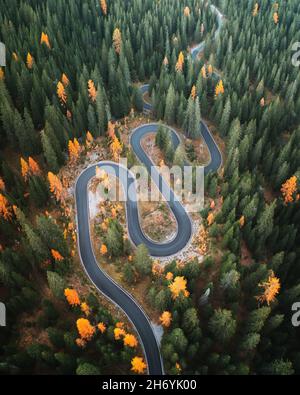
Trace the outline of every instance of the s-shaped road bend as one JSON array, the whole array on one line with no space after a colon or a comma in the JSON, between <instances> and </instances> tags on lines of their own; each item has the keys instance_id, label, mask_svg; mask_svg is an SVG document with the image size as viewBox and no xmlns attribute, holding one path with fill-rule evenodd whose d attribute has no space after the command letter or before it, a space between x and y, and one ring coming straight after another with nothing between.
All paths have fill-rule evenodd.
<instances>
[{"instance_id":1,"label":"s-shaped road bend","mask_svg":"<svg viewBox=\"0 0 300 395\"><path fill-rule=\"evenodd\" d=\"M88 187L90 180L96 175L96 167L103 169L108 173L118 177L123 186L127 198L126 203L127 225L130 238L135 246L142 244L146 245L152 257L164 257L174 255L183 249L189 241L192 235L192 224L189 216L183 206L175 197L173 190L169 191L170 197L168 204L176 219L178 224L176 237L168 243L160 244L152 241L146 237L141 228L139 220L138 207L136 196L135 179L132 173L126 168L116 163L105 161L93 165L84 170L77 180L75 187L75 194L78 244L81 261L86 273L99 292L105 296L122 309L137 331L141 344L144 350L149 375L164 375L163 364L158 343L149 318L133 297L101 269L95 257L90 234L90 223L88 193ZM141 143L142 138L150 132L157 132L159 124L148 124L135 129L132 134L130 143L135 154L149 171L154 164L142 148ZM201 121L201 132L210 152L211 160L205 169L206 173L218 170L222 163L222 156L219 149L206 125ZM152 174L157 185L162 193L168 190L169 186L158 172L154 174L152 168ZM218 18L218 29L216 33L218 35L222 25L222 16L215 6L211 6ZM175 148L181 143L177 133L169 127ZM205 44L201 43L197 48L197 53L202 51ZM141 88L142 93L146 93L150 87L146 85ZM144 106L147 111L152 109L151 105L145 102ZM195 48L192 53L193 59L195 55Z\"/></svg>"}]
</instances>

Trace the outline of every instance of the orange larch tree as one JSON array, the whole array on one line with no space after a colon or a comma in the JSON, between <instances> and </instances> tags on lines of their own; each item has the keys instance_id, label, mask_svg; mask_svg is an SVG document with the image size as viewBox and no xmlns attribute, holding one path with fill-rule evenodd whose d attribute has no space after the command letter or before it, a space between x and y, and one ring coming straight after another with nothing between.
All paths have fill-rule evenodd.
<instances>
[{"instance_id":1,"label":"orange larch tree","mask_svg":"<svg viewBox=\"0 0 300 395\"><path fill-rule=\"evenodd\" d=\"M120 339L125 337L126 333L124 329L119 327L116 327L114 330L114 334L115 340L120 340Z\"/></svg>"},{"instance_id":2,"label":"orange larch tree","mask_svg":"<svg viewBox=\"0 0 300 395\"><path fill-rule=\"evenodd\" d=\"M124 346L128 346L129 347L134 348L138 346L138 342L135 336L131 334L126 334L123 340L124 344Z\"/></svg>"},{"instance_id":3,"label":"orange larch tree","mask_svg":"<svg viewBox=\"0 0 300 395\"><path fill-rule=\"evenodd\" d=\"M285 204L293 203L295 199L295 195L298 189L297 182L298 181L296 176L293 176L285 182L282 186L281 190L284 200Z\"/></svg>"},{"instance_id":4,"label":"orange larch tree","mask_svg":"<svg viewBox=\"0 0 300 395\"><path fill-rule=\"evenodd\" d=\"M208 78L207 77L205 64L201 69L201 74L204 79Z\"/></svg>"},{"instance_id":5,"label":"orange larch tree","mask_svg":"<svg viewBox=\"0 0 300 395\"><path fill-rule=\"evenodd\" d=\"M275 12L273 15L273 19L275 24L277 25L279 22L279 17L278 12Z\"/></svg>"},{"instance_id":6,"label":"orange larch tree","mask_svg":"<svg viewBox=\"0 0 300 395\"><path fill-rule=\"evenodd\" d=\"M131 369L134 373L143 374L145 371L147 367L146 363L145 363L143 358L139 357L134 357L131 362L132 367L131 368Z\"/></svg>"},{"instance_id":7,"label":"orange larch tree","mask_svg":"<svg viewBox=\"0 0 300 395\"><path fill-rule=\"evenodd\" d=\"M57 85L57 95L60 100L62 104L66 104L67 100L67 95L65 89L65 88L62 82L59 81Z\"/></svg>"},{"instance_id":8,"label":"orange larch tree","mask_svg":"<svg viewBox=\"0 0 300 395\"><path fill-rule=\"evenodd\" d=\"M4 80L5 75L3 70L0 66L0 81Z\"/></svg>"},{"instance_id":9,"label":"orange larch tree","mask_svg":"<svg viewBox=\"0 0 300 395\"><path fill-rule=\"evenodd\" d=\"M4 195L0 193L0 217L2 217L6 220L11 220L12 216L12 209L8 201Z\"/></svg>"},{"instance_id":10,"label":"orange larch tree","mask_svg":"<svg viewBox=\"0 0 300 395\"><path fill-rule=\"evenodd\" d=\"M106 325L102 322L100 322L97 326L99 330L102 334L105 333L106 329Z\"/></svg>"},{"instance_id":11,"label":"orange larch tree","mask_svg":"<svg viewBox=\"0 0 300 395\"><path fill-rule=\"evenodd\" d=\"M101 8L102 11L105 16L107 15L107 5L106 0L100 0L100 4Z\"/></svg>"},{"instance_id":12,"label":"orange larch tree","mask_svg":"<svg viewBox=\"0 0 300 395\"><path fill-rule=\"evenodd\" d=\"M152 274L155 276L161 276L163 273L163 268L158 260L156 260L153 262L152 269Z\"/></svg>"},{"instance_id":13,"label":"orange larch tree","mask_svg":"<svg viewBox=\"0 0 300 395\"><path fill-rule=\"evenodd\" d=\"M101 255L106 255L108 251L108 250L105 244L102 244L101 249L100 247L100 251Z\"/></svg>"},{"instance_id":14,"label":"orange larch tree","mask_svg":"<svg viewBox=\"0 0 300 395\"><path fill-rule=\"evenodd\" d=\"M167 328L170 327L172 319L172 314L168 311L164 311L160 317L160 321L163 326Z\"/></svg>"},{"instance_id":15,"label":"orange larch tree","mask_svg":"<svg viewBox=\"0 0 300 395\"><path fill-rule=\"evenodd\" d=\"M89 80L88 83L88 90L89 96L92 102L95 102L97 97L97 92L94 82L91 80Z\"/></svg>"},{"instance_id":16,"label":"orange larch tree","mask_svg":"<svg viewBox=\"0 0 300 395\"><path fill-rule=\"evenodd\" d=\"M29 169L31 174L34 175L40 175L41 173L40 167L39 166L37 162L31 157L29 157L28 160Z\"/></svg>"},{"instance_id":17,"label":"orange larch tree","mask_svg":"<svg viewBox=\"0 0 300 395\"><path fill-rule=\"evenodd\" d=\"M59 262L64 260L64 258L57 250L53 249L51 249L51 254L55 261Z\"/></svg>"},{"instance_id":18,"label":"orange larch tree","mask_svg":"<svg viewBox=\"0 0 300 395\"><path fill-rule=\"evenodd\" d=\"M242 216L239 221L239 224L242 229L245 225L246 219L245 221L245 216Z\"/></svg>"},{"instance_id":19,"label":"orange larch tree","mask_svg":"<svg viewBox=\"0 0 300 395\"><path fill-rule=\"evenodd\" d=\"M80 144L79 144L77 139L75 138L72 142L71 139L68 143L68 148L70 161L73 163L76 162L79 157L81 150Z\"/></svg>"},{"instance_id":20,"label":"orange larch tree","mask_svg":"<svg viewBox=\"0 0 300 395\"><path fill-rule=\"evenodd\" d=\"M83 302L80 307L81 307L81 311L87 316L89 316L91 311L90 312L90 308L86 302Z\"/></svg>"},{"instance_id":21,"label":"orange larch tree","mask_svg":"<svg viewBox=\"0 0 300 395\"><path fill-rule=\"evenodd\" d=\"M172 281L174 277L173 273L172 272L168 272L166 275L166 277L165 277L167 281Z\"/></svg>"},{"instance_id":22,"label":"orange larch tree","mask_svg":"<svg viewBox=\"0 0 300 395\"><path fill-rule=\"evenodd\" d=\"M186 288L187 286L187 280L183 277L177 276L174 280L169 286L170 291L171 289L173 299L176 299L181 294L182 294L186 297L190 296L189 295L189 293Z\"/></svg>"},{"instance_id":23,"label":"orange larch tree","mask_svg":"<svg viewBox=\"0 0 300 395\"><path fill-rule=\"evenodd\" d=\"M48 179L50 186L50 190L52 194L53 194L58 202L63 202L65 198L65 194L63 186L61 182L58 177L51 172L49 172L48 175Z\"/></svg>"},{"instance_id":24,"label":"orange larch tree","mask_svg":"<svg viewBox=\"0 0 300 395\"><path fill-rule=\"evenodd\" d=\"M176 71L180 73L182 73L184 65L185 60L183 52L181 51L179 55L178 60L176 64Z\"/></svg>"},{"instance_id":25,"label":"orange larch tree","mask_svg":"<svg viewBox=\"0 0 300 395\"><path fill-rule=\"evenodd\" d=\"M252 13L254 17L258 15L259 9L259 5L260 4L256 3L253 10L253 13Z\"/></svg>"},{"instance_id":26,"label":"orange larch tree","mask_svg":"<svg viewBox=\"0 0 300 395\"><path fill-rule=\"evenodd\" d=\"M87 131L86 138L86 146L89 147L91 146L94 141L94 139L92 135L89 131Z\"/></svg>"},{"instance_id":27,"label":"orange larch tree","mask_svg":"<svg viewBox=\"0 0 300 395\"><path fill-rule=\"evenodd\" d=\"M190 15L190 9L187 5L184 9L184 15L185 17L189 17Z\"/></svg>"},{"instance_id":28,"label":"orange larch tree","mask_svg":"<svg viewBox=\"0 0 300 395\"><path fill-rule=\"evenodd\" d=\"M115 136L115 124L113 124L110 120L108 123L108 129L107 134L110 139L111 139L112 141Z\"/></svg>"},{"instance_id":29,"label":"orange larch tree","mask_svg":"<svg viewBox=\"0 0 300 395\"><path fill-rule=\"evenodd\" d=\"M80 336L83 340L87 341L91 340L95 333L95 327L91 325L90 321L89 320L84 318L79 318L76 323L78 331Z\"/></svg>"},{"instance_id":30,"label":"orange larch tree","mask_svg":"<svg viewBox=\"0 0 300 395\"><path fill-rule=\"evenodd\" d=\"M64 73L63 72L61 79L61 81L64 86L65 87L67 87L68 86L70 82L66 74Z\"/></svg>"},{"instance_id":31,"label":"orange larch tree","mask_svg":"<svg viewBox=\"0 0 300 395\"><path fill-rule=\"evenodd\" d=\"M31 54L29 52L27 55L26 65L27 64L28 69L32 69L33 68L34 60Z\"/></svg>"},{"instance_id":32,"label":"orange larch tree","mask_svg":"<svg viewBox=\"0 0 300 395\"><path fill-rule=\"evenodd\" d=\"M224 94L225 90L224 87L223 82L224 81L220 80L217 85L215 91L215 95L217 98L220 94Z\"/></svg>"},{"instance_id":33,"label":"orange larch tree","mask_svg":"<svg viewBox=\"0 0 300 395\"><path fill-rule=\"evenodd\" d=\"M113 33L113 43L115 51L118 54L120 54L122 45L122 36L121 32L119 28L116 28Z\"/></svg>"},{"instance_id":34,"label":"orange larch tree","mask_svg":"<svg viewBox=\"0 0 300 395\"><path fill-rule=\"evenodd\" d=\"M45 44L50 50L51 48L51 47L49 39L48 34L47 34L43 32L42 31L40 43L43 44Z\"/></svg>"},{"instance_id":35,"label":"orange larch tree","mask_svg":"<svg viewBox=\"0 0 300 395\"><path fill-rule=\"evenodd\" d=\"M87 343L86 341L81 338L77 338L75 342L76 342L77 346L81 348L85 348Z\"/></svg>"},{"instance_id":36,"label":"orange larch tree","mask_svg":"<svg viewBox=\"0 0 300 395\"><path fill-rule=\"evenodd\" d=\"M75 149L76 149L79 154L81 150L81 147L77 139L78 138L74 138L73 143L75 147Z\"/></svg>"},{"instance_id":37,"label":"orange larch tree","mask_svg":"<svg viewBox=\"0 0 300 395\"><path fill-rule=\"evenodd\" d=\"M27 178L28 180L29 171L29 167L27 162L21 157L20 160L21 168L21 172L22 176L26 182Z\"/></svg>"},{"instance_id":38,"label":"orange larch tree","mask_svg":"<svg viewBox=\"0 0 300 395\"><path fill-rule=\"evenodd\" d=\"M280 280L275 275L273 271L271 271L270 275L267 281L258 285L260 287L264 289L264 293L260 296L257 297L258 301L262 303L266 302L269 305L273 302L275 301L276 297L279 293L281 288Z\"/></svg>"},{"instance_id":39,"label":"orange larch tree","mask_svg":"<svg viewBox=\"0 0 300 395\"><path fill-rule=\"evenodd\" d=\"M111 148L112 155L115 161L117 161L119 159L120 155L122 152L122 145L117 137L115 136L112 141L110 145L110 150Z\"/></svg>"},{"instance_id":40,"label":"orange larch tree","mask_svg":"<svg viewBox=\"0 0 300 395\"><path fill-rule=\"evenodd\" d=\"M191 96L193 100L195 100L197 96L197 90L195 84L192 88L191 92Z\"/></svg>"},{"instance_id":41,"label":"orange larch tree","mask_svg":"<svg viewBox=\"0 0 300 395\"><path fill-rule=\"evenodd\" d=\"M208 226L211 226L214 222L215 218L213 213L209 213L208 218L207 216L207 220Z\"/></svg>"},{"instance_id":42,"label":"orange larch tree","mask_svg":"<svg viewBox=\"0 0 300 395\"><path fill-rule=\"evenodd\" d=\"M79 306L80 304L80 300L78 294L76 290L67 288L66 290L65 288L64 294L68 302L71 306Z\"/></svg>"},{"instance_id":43,"label":"orange larch tree","mask_svg":"<svg viewBox=\"0 0 300 395\"><path fill-rule=\"evenodd\" d=\"M2 178L1 176L0 179L0 191L5 191L5 183L3 179Z\"/></svg>"}]
</instances>

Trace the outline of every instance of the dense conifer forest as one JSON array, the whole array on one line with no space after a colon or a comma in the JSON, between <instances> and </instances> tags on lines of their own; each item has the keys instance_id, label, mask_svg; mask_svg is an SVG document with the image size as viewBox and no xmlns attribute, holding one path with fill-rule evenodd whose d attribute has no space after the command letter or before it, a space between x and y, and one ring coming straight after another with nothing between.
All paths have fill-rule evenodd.
<instances>
[{"instance_id":1,"label":"dense conifer forest","mask_svg":"<svg viewBox=\"0 0 300 395\"><path fill-rule=\"evenodd\" d=\"M300 72L292 63L292 45L300 39L299 23L300 5L299 0L203 0L0 0L0 41L6 45L6 67L0 68L0 299L7 307L7 326L0 329L0 374L115 374L146 373L147 366L138 335L123 315L92 287L81 266L77 250L75 210L72 195L74 184L68 178L79 174L89 153L100 152L101 159L115 159L125 155L131 166L136 160L124 137L128 122L135 122L135 128L145 117L174 127L184 135L189 143L175 150L166 130L161 125L155 143L166 163L183 165L186 159L196 164L193 141L201 138L200 120L213 127L222 145L223 163L218 172L212 172L205 176L205 207L200 214L203 226L198 239L203 259L174 260L160 267L141 244L136 250L125 237L121 219L113 212L96 230L104 242L98 248L102 257L109 257L128 290L146 283L143 306L164 328L160 347L166 373L208 375L300 374L300 354L299 329L292 325L292 306L300 300ZM143 95L140 87L149 82L149 98L153 106L152 114L143 114ZM210 4L214 5L224 14L221 34L214 36L219 22ZM203 53L194 60L189 50L202 41L206 43Z\"/></svg>"}]
</instances>

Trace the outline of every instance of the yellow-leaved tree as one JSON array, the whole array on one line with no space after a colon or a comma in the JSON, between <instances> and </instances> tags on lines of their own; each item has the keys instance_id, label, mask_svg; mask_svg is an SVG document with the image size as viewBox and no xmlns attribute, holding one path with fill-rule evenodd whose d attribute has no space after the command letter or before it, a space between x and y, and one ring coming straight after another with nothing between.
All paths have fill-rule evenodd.
<instances>
[{"instance_id":1,"label":"yellow-leaved tree","mask_svg":"<svg viewBox=\"0 0 300 395\"><path fill-rule=\"evenodd\" d=\"M86 138L86 146L89 147L93 144L94 140L94 139L92 135L89 131L87 131Z\"/></svg>"},{"instance_id":2,"label":"yellow-leaved tree","mask_svg":"<svg viewBox=\"0 0 300 395\"><path fill-rule=\"evenodd\" d=\"M59 99L62 104L66 104L67 100L67 96L64 85L63 84L60 80L57 85L57 95Z\"/></svg>"},{"instance_id":3,"label":"yellow-leaved tree","mask_svg":"<svg viewBox=\"0 0 300 395\"><path fill-rule=\"evenodd\" d=\"M174 280L169 286L169 288L171 291L173 299L174 299L178 298L180 294L185 295L183 296L187 297L189 296L189 292L187 290L187 281L184 277L178 276L174 279Z\"/></svg>"},{"instance_id":4,"label":"yellow-leaved tree","mask_svg":"<svg viewBox=\"0 0 300 395\"><path fill-rule=\"evenodd\" d=\"M48 34L47 34L43 32L42 32L41 36L41 40L40 41L41 45L44 44L50 49L51 49L51 47L49 39Z\"/></svg>"},{"instance_id":5,"label":"yellow-leaved tree","mask_svg":"<svg viewBox=\"0 0 300 395\"><path fill-rule=\"evenodd\" d=\"M33 68L34 60L31 54L29 52L27 55L27 59L26 61L28 69L32 69Z\"/></svg>"},{"instance_id":6,"label":"yellow-leaved tree","mask_svg":"<svg viewBox=\"0 0 300 395\"><path fill-rule=\"evenodd\" d=\"M117 161L119 159L120 155L121 154L123 149L122 145L119 140L115 135L110 145L110 149L114 160Z\"/></svg>"},{"instance_id":7,"label":"yellow-leaved tree","mask_svg":"<svg viewBox=\"0 0 300 395\"><path fill-rule=\"evenodd\" d=\"M65 198L65 192L62 184L58 177L51 172L49 172L48 175L48 179L51 193L53 194L58 202L63 202Z\"/></svg>"},{"instance_id":8,"label":"yellow-leaved tree","mask_svg":"<svg viewBox=\"0 0 300 395\"><path fill-rule=\"evenodd\" d=\"M124 336L123 343L124 341L124 346L131 347L129 348L134 348L138 346L138 342L135 336L131 334L127 334Z\"/></svg>"},{"instance_id":9,"label":"yellow-leaved tree","mask_svg":"<svg viewBox=\"0 0 300 395\"><path fill-rule=\"evenodd\" d=\"M114 330L114 334L115 340L120 340L120 339L125 337L126 336L126 332L123 328L119 327L116 327Z\"/></svg>"},{"instance_id":10,"label":"yellow-leaved tree","mask_svg":"<svg viewBox=\"0 0 300 395\"><path fill-rule=\"evenodd\" d=\"M108 251L108 250L105 244L102 244L101 249L100 247L100 251L101 255L106 255Z\"/></svg>"},{"instance_id":11,"label":"yellow-leaved tree","mask_svg":"<svg viewBox=\"0 0 300 395\"><path fill-rule=\"evenodd\" d=\"M69 305L74 306L79 306L80 304L80 300L78 294L76 290L67 288L66 290L65 288L64 294L69 304Z\"/></svg>"},{"instance_id":12,"label":"yellow-leaved tree","mask_svg":"<svg viewBox=\"0 0 300 395\"><path fill-rule=\"evenodd\" d=\"M70 161L73 163L76 162L79 157L81 150L80 144L76 138L75 137L73 141L70 140L68 143L68 148Z\"/></svg>"},{"instance_id":13,"label":"yellow-leaved tree","mask_svg":"<svg viewBox=\"0 0 300 395\"><path fill-rule=\"evenodd\" d=\"M217 97L222 94L224 94L225 90L224 87L223 82L224 81L220 80L217 85L215 89L215 96Z\"/></svg>"},{"instance_id":14,"label":"yellow-leaved tree","mask_svg":"<svg viewBox=\"0 0 300 395\"><path fill-rule=\"evenodd\" d=\"M214 219L214 215L213 213L209 213L208 218L207 216L207 220L208 226L210 226L214 223L215 217Z\"/></svg>"},{"instance_id":15,"label":"yellow-leaved tree","mask_svg":"<svg viewBox=\"0 0 300 395\"><path fill-rule=\"evenodd\" d=\"M35 175L40 175L41 173L41 171L39 166L37 162L31 157L29 157L28 160L29 169L31 174L37 176Z\"/></svg>"},{"instance_id":16,"label":"yellow-leaved tree","mask_svg":"<svg viewBox=\"0 0 300 395\"><path fill-rule=\"evenodd\" d=\"M190 9L187 5L184 9L184 15L185 17L189 17L190 15Z\"/></svg>"},{"instance_id":17,"label":"yellow-leaved tree","mask_svg":"<svg viewBox=\"0 0 300 395\"><path fill-rule=\"evenodd\" d=\"M191 92L191 96L193 100L195 100L197 96L197 90L195 84L192 88Z\"/></svg>"},{"instance_id":18,"label":"yellow-leaved tree","mask_svg":"<svg viewBox=\"0 0 300 395\"><path fill-rule=\"evenodd\" d=\"M106 325L102 322L100 322L97 326L99 330L102 334L105 333L106 329Z\"/></svg>"},{"instance_id":19,"label":"yellow-leaved tree","mask_svg":"<svg viewBox=\"0 0 300 395\"><path fill-rule=\"evenodd\" d=\"M143 358L139 357L134 357L131 362L132 368L131 366L131 370L135 373L139 374L143 374L145 371L147 367L146 363L145 363Z\"/></svg>"},{"instance_id":20,"label":"yellow-leaved tree","mask_svg":"<svg viewBox=\"0 0 300 395\"><path fill-rule=\"evenodd\" d=\"M280 280L275 275L273 271L271 271L270 275L267 281L260 284L259 283L259 287L263 288L264 291L263 294L257 297L258 301L262 303L266 302L269 305L273 302L275 301L276 297L279 293L281 288Z\"/></svg>"},{"instance_id":21,"label":"yellow-leaved tree","mask_svg":"<svg viewBox=\"0 0 300 395\"><path fill-rule=\"evenodd\" d=\"M87 316L91 315L90 314L90 308L86 302L83 302L80 307L81 307L81 311Z\"/></svg>"},{"instance_id":22,"label":"yellow-leaved tree","mask_svg":"<svg viewBox=\"0 0 300 395\"><path fill-rule=\"evenodd\" d=\"M296 198L295 195L298 189L297 181L298 183L298 181L296 176L293 176L285 182L282 186L281 190L285 204L292 203L293 203Z\"/></svg>"},{"instance_id":23,"label":"yellow-leaved tree","mask_svg":"<svg viewBox=\"0 0 300 395\"><path fill-rule=\"evenodd\" d=\"M179 55L178 60L176 64L176 70L178 73L182 73L184 65L185 60L183 52L181 51Z\"/></svg>"},{"instance_id":24,"label":"yellow-leaved tree","mask_svg":"<svg viewBox=\"0 0 300 395\"><path fill-rule=\"evenodd\" d=\"M89 320L84 318L79 318L76 323L78 331L80 336L84 341L88 341L91 340L95 333L95 329L96 330L94 326L92 326Z\"/></svg>"},{"instance_id":25,"label":"yellow-leaved tree","mask_svg":"<svg viewBox=\"0 0 300 395\"><path fill-rule=\"evenodd\" d=\"M89 96L92 102L95 102L97 97L97 92L94 82L91 80L89 80L88 83L88 90Z\"/></svg>"},{"instance_id":26,"label":"yellow-leaved tree","mask_svg":"<svg viewBox=\"0 0 300 395\"><path fill-rule=\"evenodd\" d=\"M2 178L1 176L0 179L0 191L5 191L5 183L3 179Z\"/></svg>"},{"instance_id":27,"label":"yellow-leaved tree","mask_svg":"<svg viewBox=\"0 0 300 395\"><path fill-rule=\"evenodd\" d=\"M59 262L64 260L64 258L57 250L53 249L51 249L51 254L55 261Z\"/></svg>"},{"instance_id":28,"label":"yellow-leaved tree","mask_svg":"<svg viewBox=\"0 0 300 395\"><path fill-rule=\"evenodd\" d=\"M245 221L245 216L242 216L239 221L239 224L242 229L245 225L246 219Z\"/></svg>"},{"instance_id":29,"label":"yellow-leaved tree","mask_svg":"<svg viewBox=\"0 0 300 395\"><path fill-rule=\"evenodd\" d=\"M258 15L259 9L259 5L257 2L254 6L253 13L252 13L254 17Z\"/></svg>"},{"instance_id":30,"label":"yellow-leaved tree","mask_svg":"<svg viewBox=\"0 0 300 395\"><path fill-rule=\"evenodd\" d=\"M106 0L100 0L100 4L101 8L102 11L105 16L107 15L107 5Z\"/></svg>"},{"instance_id":31,"label":"yellow-leaved tree","mask_svg":"<svg viewBox=\"0 0 300 395\"><path fill-rule=\"evenodd\" d=\"M10 205L7 199L4 195L0 193L0 217L2 217L6 220L8 220L8 221L12 219L12 210Z\"/></svg>"},{"instance_id":32,"label":"yellow-leaved tree","mask_svg":"<svg viewBox=\"0 0 300 395\"><path fill-rule=\"evenodd\" d=\"M119 54L120 54L122 45L122 36L121 32L119 28L116 28L113 33L113 45L116 53Z\"/></svg>"},{"instance_id":33,"label":"yellow-leaved tree","mask_svg":"<svg viewBox=\"0 0 300 395\"><path fill-rule=\"evenodd\" d=\"M63 72L61 79L61 81L64 86L65 87L67 87L68 86L70 82L66 74L64 73Z\"/></svg>"},{"instance_id":34,"label":"yellow-leaved tree","mask_svg":"<svg viewBox=\"0 0 300 395\"><path fill-rule=\"evenodd\" d=\"M20 160L21 168L21 172L22 176L26 182L27 178L28 180L29 171L29 167L27 162L21 157Z\"/></svg>"},{"instance_id":35,"label":"yellow-leaved tree","mask_svg":"<svg viewBox=\"0 0 300 395\"><path fill-rule=\"evenodd\" d=\"M166 275L167 282L168 281L172 281L174 277L173 273L172 272L168 272Z\"/></svg>"},{"instance_id":36,"label":"yellow-leaved tree","mask_svg":"<svg viewBox=\"0 0 300 395\"><path fill-rule=\"evenodd\" d=\"M164 311L160 317L160 321L163 326L167 328L170 327L172 319L172 314L168 311Z\"/></svg>"}]
</instances>

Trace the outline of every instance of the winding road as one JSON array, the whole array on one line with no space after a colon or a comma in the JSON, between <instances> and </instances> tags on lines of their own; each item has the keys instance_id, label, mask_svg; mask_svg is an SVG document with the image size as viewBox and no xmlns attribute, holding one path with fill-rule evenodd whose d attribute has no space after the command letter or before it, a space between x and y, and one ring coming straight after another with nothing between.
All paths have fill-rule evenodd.
<instances>
[{"instance_id":1,"label":"winding road","mask_svg":"<svg viewBox=\"0 0 300 395\"><path fill-rule=\"evenodd\" d=\"M152 257L165 257L174 255L183 249L188 243L192 235L192 224L189 216L182 205L176 198L169 186L157 170L150 168L154 165L151 159L142 148L141 141L144 136L157 131L160 125L154 123L144 125L134 130L130 139L130 143L135 154L141 163L150 171L154 181L163 195L168 190L170 197L168 204L177 221L177 233L174 239L164 244L156 243L147 238L143 232L140 225L135 185L136 181L130 170L114 162L104 161L93 165L84 170L77 180L75 187L75 199L76 203L78 244L81 261L86 273L97 289L115 304L122 309L136 329L145 354L149 375L164 375L163 364L158 343L151 323L146 314L130 294L119 285L100 268L95 256L90 235L90 224L88 190L89 182L96 176L96 166L119 178L126 196L126 211L129 236L135 246L142 244L146 245ZM209 130L205 123L201 122L199 126L210 153L211 161L205 168L205 172L217 171L222 163L222 155ZM219 34L222 24L222 15L216 7L212 5L212 10L217 14L218 22L218 28L215 34ZM169 128L175 149L180 143L180 138L174 129ZM190 52L194 59L203 49L206 43L202 43ZM144 95L148 90L150 85L145 85L140 89ZM150 112L152 108L151 104L144 102L144 108Z\"/></svg>"}]
</instances>

